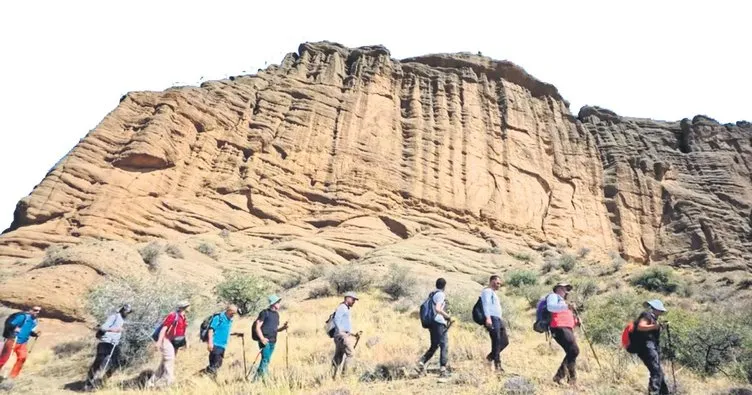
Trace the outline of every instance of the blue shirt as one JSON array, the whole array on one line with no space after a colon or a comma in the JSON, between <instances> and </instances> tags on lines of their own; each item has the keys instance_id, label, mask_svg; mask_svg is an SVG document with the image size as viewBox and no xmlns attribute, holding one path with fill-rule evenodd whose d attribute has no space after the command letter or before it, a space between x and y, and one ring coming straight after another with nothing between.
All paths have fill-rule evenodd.
<instances>
[{"instance_id":1,"label":"blue shirt","mask_svg":"<svg viewBox=\"0 0 752 395\"><path fill-rule=\"evenodd\" d=\"M16 337L16 344L24 344L28 342L30 338L31 334L37 326L37 319L33 317L29 313L25 313L18 316L10 322L13 328L20 327L20 329Z\"/></svg>"},{"instance_id":2,"label":"blue shirt","mask_svg":"<svg viewBox=\"0 0 752 395\"><path fill-rule=\"evenodd\" d=\"M229 340L230 332L232 324L232 320L226 316L226 312L221 314L217 315L211 320L210 327L213 331L213 345L219 347L226 348Z\"/></svg>"},{"instance_id":3,"label":"blue shirt","mask_svg":"<svg viewBox=\"0 0 752 395\"><path fill-rule=\"evenodd\" d=\"M563 297L555 293L552 293L547 296L546 300L547 310L552 313L562 312L568 310L568 306L565 301Z\"/></svg>"},{"instance_id":4,"label":"blue shirt","mask_svg":"<svg viewBox=\"0 0 752 395\"><path fill-rule=\"evenodd\" d=\"M500 301L494 290L490 288L484 288L481 294L481 300L483 308L484 313L486 318L491 317L495 317L502 318L502 312L501 308Z\"/></svg>"},{"instance_id":5,"label":"blue shirt","mask_svg":"<svg viewBox=\"0 0 752 395\"><path fill-rule=\"evenodd\" d=\"M350 317L350 309L345 303L341 303L338 307L335 312L334 320L335 326L339 332L352 332L352 329Z\"/></svg>"}]
</instances>

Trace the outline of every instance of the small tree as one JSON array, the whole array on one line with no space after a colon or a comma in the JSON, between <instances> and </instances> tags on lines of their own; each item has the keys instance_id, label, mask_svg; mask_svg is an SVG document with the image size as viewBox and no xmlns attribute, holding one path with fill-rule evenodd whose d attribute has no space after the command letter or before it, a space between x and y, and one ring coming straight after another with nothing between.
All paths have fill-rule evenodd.
<instances>
[{"instance_id":1,"label":"small tree","mask_svg":"<svg viewBox=\"0 0 752 395\"><path fill-rule=\"evenodd\" d=\"M679 291L683 284L678 278L674 271L670 267L662 266L657 266L646 270L632 279L631 285L641 287L649 291L660 292L666 294L673 293Z\"/></svg>"},{"instance_id":2,"label":"small tree","mask_svg":"<svg viewBox=\"0 0 752 395\"><path fill-rule=\"evenodd\" d=\"M394 264L392 264L389 271L384 278L381 286L381 290L391 297L393 300L397 300L402 297L406 297L412 295L415 291L415 287L417 283L417 278L412 274L408 268Z\"/></svg>"},{"instance_id":3,"label":"small tree","mask_svg":"<svg viewBox=\"0 0 752 395\"><path fill-rule=\"evenodd\" d=\"M273 289L272 284L262 279L252 275L236 273L225 275L225 280L220 283L214 288L220 302L236 304L239 309L239 314L244 315L257 312L265 305L264 299Z\"/></svg>"},{"instance_id":4,"label":"small tree","mask_svg":"<svg viewBox=\"0 0 752 395\"><path fill-rule=\"evenodd\" d=\"M339 295L349 291L367 291L371 286L373 282L371 275L358 266L350 264L340 266L328 273L327 279L332 287Z\"/></svg>"},{"instance_id":5,"label":"small tree","mask_svg":"<svg viewBox=\"0 0 752 395\"><path fill-rule=\"evenodd\" d=\"M517 270L511 272L507 275L506 282L509 286L516 287L520 287L526 285L533 285L537 284L538 279L538 275L536 272L528 270Z\"/></svg>"},{"instance_id":6,"label":"small tree","mask_svg":"<svg viewBox=\"0 0 752 395\"><path fill-rule=\"evenodd\" d=\"M168 312L172 311L181 300L188 299L191 288L183 284L167 282L158 277L147 280L136 278L117 279L108 281L93 289L88 295L87 304L88 311L95 317L100 325L110 315L116 312L125 303L131 304L132 312L128 317L128 324L123 333L121 340L121 348L122 364L129 365L136 365L149 361L149 347L152 343L151 336L155 328Z\"/></svg>"}]
</instances>

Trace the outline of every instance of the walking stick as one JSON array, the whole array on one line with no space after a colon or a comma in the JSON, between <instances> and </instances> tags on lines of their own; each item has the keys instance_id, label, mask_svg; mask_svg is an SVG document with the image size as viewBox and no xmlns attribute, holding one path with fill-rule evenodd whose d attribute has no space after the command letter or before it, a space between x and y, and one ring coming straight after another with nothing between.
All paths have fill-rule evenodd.
<instances>
[{"instance_id":1,"label":"walking stick","mask_svg":"<svg viewBox=\"0 0 752 395\"><path fill-rule=\"evenodd\" d=\"M674 350L671 338L670 326L668 322L666 324L666 328L669 346L669 350L671 351L670 360L673 382L674 382L673 389L673 393L676 394L677 392L677 382L675 373L674 362Z\"/></svg>"},{"instance_id":2,"label":"walking stick","mask_svg":"<svg viewBox=\"0 0 752 395\"><path fill-rule=\"evenodd\" d=\"M289 333L286 332L285 335L285 351L286 369L289 373L289 340L288 342L289 337Z\"/></svg>"},{"instance_id":3,"label":"walking stick","mask_svg":"<svg viewBox=\"0 0 752 395\"><path fill-rule=\"evenodd\" d=\"M253 363L250 368L246 373L245 375L245 379L247 380L253 370L253 368L261 355L263 350L263 349L264 348L260 349L255 358Z\"/></svg>"},{"instance_id":4,"label":"walking stick","mask_svg":"<svg viewBox=\"0 0 752 395\"><path fill-rule=\"evenodd\" d=\"M246 350L245 345L244 336L241 336L241 340L243 353L243 366L244 372L247 371L246 354Z\"/></svg>"},{"instance_id":5,"label":"walking stick","mask_svg":"<svg viewBox=\"0 0 752 395\"><path fill-rule=\"evenodd\" d=\"M337 373L342 369L344 369L344 365L347 358L347 354L344 354L341 362L337 367L336 365L334 373L333 377L333 380L336 379ZM356 337L356 341L353 347L353 351L356 348L360 340L363 331L359 331L358 333L354 335Z\"/></svg>"},{"instance_id":6,"label":"walking stick","mask_svg":"<svg viewBox=\"0 0 752 395\"><path fill-rule=\"evenodd\" d=\"M37 341L38 337L34 337L31 344L29 348L28 354L31 354Z\"/></svg>"},{"instance_id":7,"label":"walking stick","mask_svg":"<svg viewBox=\"0 0 752 395\"><path fill-rule=\"evenodd\" d=\"M585 338L598 365L599 369L603 369L600 363L592 343L588 337L578 313L576 309L573 307L573 311L575 315L580 324L580 328Z\"/></svg>"}]
</instances>

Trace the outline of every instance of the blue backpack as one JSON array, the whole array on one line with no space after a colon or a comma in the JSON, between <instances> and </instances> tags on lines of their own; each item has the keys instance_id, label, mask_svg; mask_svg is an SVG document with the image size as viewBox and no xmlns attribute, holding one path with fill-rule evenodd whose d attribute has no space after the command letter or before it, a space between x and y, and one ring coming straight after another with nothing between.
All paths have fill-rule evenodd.
<instances>
[{"instance_id":1,"label":"blue backpack","mask_svg":"<svg viewBox=\"0 0 752 395\"><path fill-rule=\"evenodd\" d=\"M540 333L546 333L550 331L549 324L550 326L551 315L547 308L547 300L548 294L539 300L536 309L536 320L533 326L534 331Z\"/></svg>"},{"instance_id":2,"label":"blue backpack","mask_svg":"<svg viewBox=\"0 0 752 395\"><path fill-rule=\"evenodd\" d=\"M430 328L435 319L436 313L434 306L433 297L437 291L433 291L435 292L430 293L427 299L421 304L419 313L422 327L425 328Z\"/></svg>"}]
</instances>

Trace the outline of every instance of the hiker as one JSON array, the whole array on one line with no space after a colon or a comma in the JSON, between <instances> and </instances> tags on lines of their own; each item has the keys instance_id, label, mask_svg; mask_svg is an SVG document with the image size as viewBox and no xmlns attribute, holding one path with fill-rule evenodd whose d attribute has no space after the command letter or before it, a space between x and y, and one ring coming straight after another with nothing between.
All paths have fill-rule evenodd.
<instances>
[{"instance_id":1,"label":"hiker","mask_svg":"<svg viewBox=\"0 0 752 395\"><path fill-rule=\"evenodd\" d=\"M209 352L209 364L204 371L214 377L216 377L218 369L221 367L224 355L229 339L233 318L238 311L238 307L233 304L229 304L223 314L216 314L212 319L209 325L207 341L207 349Z\"/></svg>"},{"instance_id":2,"label":"hiker","mask_svg":"<svg viewBox=\"0 0 752 395\"><path fill-rule=\"evenodd\" d=\"M502 321L502 312L500 302L496 292L501 286L501 278L497 275L492 275L489 279L489 286L483 289L480 296L485 318L485 326L488 330L491 341L491 352L485 357L489 363L493 362L493 369L500 373L505 372L501 365L501 360L500 353L508 346L509 342L505 327Z\"/></svg>"},{"instance_id":3,"label":"hiker","mask_svg":"<svg viewBox=\"0 0 752 395\"><path fill-rule=\"evenodd\" d=\"M123 304L117 312L109 316L99 328L97 332L98 344L95 359L88 372L85 384L85 389L91 389L97 386L97 376L103 373L105 379L109 378L115 370L115 366L119 364L120 358L120 343L124 329L125 319L132 311L130 304Z\"/></svg>"},{"instance_id":4,"label":"hiker","mask_svg":"<svg viewBox=\"0 0 752 395\"><path fill-rule=\"evenodd\" d=\"M579 348L574 333L573 329L579 322L566 300L568 294L572 289L571 284L559 282L553 288L553 292L546 297L546 307L550 315L550 324L549 324L551 335L562 348L566 354L553 379L554 383L561 384L562 379L567 378L568 383L573 386L576 386L576 360L579 354Z\"/></svg>"},{"instance_id":5,"label":"hiker","mask_svg":"<svg viewBox=\"0 0 752 395\"><path fill-rule=\"evenodd\" d=\"M275 295L268 296L268 308L261 311L252 328L256 335L261 355L261 360L256 373L254 380L260 377L265 378L268 372L268 368L277 339L277 332L288 330L288 323L286 322L281 326L279 326L279 311L282 299Z\"/></svg>"},{"instance_id":6,"label":"hiker","mask_svg":"<svg viewBox=\"0 0 752 395\"><path fill-rule=\"evenodd\" d=\"M335 353L332 362L336 376L338 366L342 365L342 376L346 371L347 363L354 357L354 348L357 338L355 333L353 333L350 314L350 310L358 299L354 292L347 292L344 296L344 301L339 305L335 311L333 319L335 328L334 333Z\"/></svg>"},{"instance_id":7,"label":"hiker","mask_svg":"<svg viewBox=\"0 0 752 395\"><path fill-rule=\"evenodd\" d=\"M12 353L15 353L16 357L15 363L9 374L9 378L15 378L19 375L28 355L27 344L31 337L37 337L42 333L36 329L38 321L37 317L41 310L40 306L35 306L25 312L17 312L13 314L6 319L3 335L5 340L0 357L0 370L8 361Z\"/></svg>"},{"instance_id":8,"label":"hiker","mask_svg":"<svg viewBox=\"0 0 752 395\"><path fill-rule=\"evenodd\" d=\"M650 375L648 387L648 393L651 395L668 395L669 391L664 376L660 362L660 352L659 337L662 324L658 322L658 318L667 311L660 300L655 299L647 302L644 305L648 310L642 313L636 321L635 328L631 342L634 346L637 354L649 371ZM664 325L668 325L667 321Z\"/></svg>"},{"instance_id":9,"label":"hiker","mask_svg":"<svg viewBox=\"0 0 752 395\"><path fill-rule=\"evenodd\" d=\"M177 305L176 310L167 315L158 330L158 337L155 343L156 348L161 352L161 362L155 374L150 381L150 386L169 386L173 384L175 380L175 374L174 376L176 354L181 347L188 347L187 339L185 335L186 329L188 325L186 315L190 307L190 302L186 301L182 301Z\"/></svg>"},{"instance_id":10,"label":"hiker","mask_svg":"<svg viewBox=\"0 0 752 395\"><path fill-rule=\"evenodd\" d=\"M436 280L436 290L430 293L428 297L431 301L435 316L432 322L428 328L430 335L430 347L421 358L418 362L418 369L422 374L426 369L426 364L433 356L437 349L440 349L440 368L439 377L448 377L447 365L448 359L448 338L447 334L449 322L451 322L451 316L445 311L446 305L446 295L445 293L446 281L443 277Z\"/></svg>"}]
</instances>

